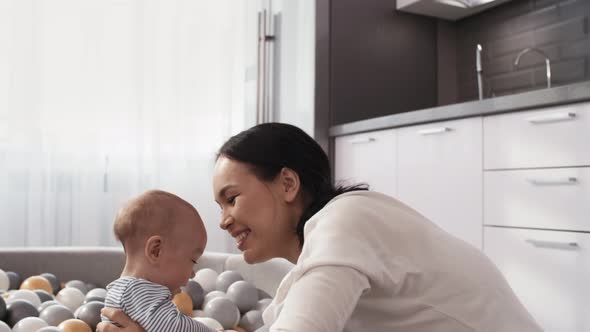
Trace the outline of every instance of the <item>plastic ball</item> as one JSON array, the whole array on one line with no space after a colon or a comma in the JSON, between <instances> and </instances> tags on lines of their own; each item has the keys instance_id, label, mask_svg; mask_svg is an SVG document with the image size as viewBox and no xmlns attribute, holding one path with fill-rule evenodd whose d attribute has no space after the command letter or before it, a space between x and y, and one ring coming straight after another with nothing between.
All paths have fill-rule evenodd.
<instances>
[{"instance_id":1,"label":"plastic ball","mask_svg":"<svg viewBox=\"0 0 590 332\"><path fill-rule=\"evenodd\" d=\"M259 299L272 298L268 293L260 289L257 289Z\"/></svg>"},{"instance_id":2,"label":"plastic ball","mask_svg":"<svg viewBox=\"0 0 590 332\"><path fill-rule=\"evenodd\" d=\"M87 296L84 301L83 304L85 304L91 302L100 302L104 303L105 302L105 298L103 297L94 297L96 296L89 297Z\"/></svg>"},{"instance_id":3,"label":"plastic ball","mask_svg":"<svg viewBox=\"0 0 590 332\"><path fill-rule=\"evenodd\" d=\"M206 315L204 311L202 310L195 310L192 312L192 316L193 318L196 317L206 317Z\"/></svg>"},{"instance_id":4,"label":"plastic ball","mask_svg":"<svg viewBox=\"0 0 590 332\"><path fill-rule=\"evenodd\" d=\"M101 302L90 302L83 305L77 310L75 317L85 322L93 331L96 330L96 327L101 320L101 310L105 305Z\"/></svg>"},{"instance_id":5,"label":"plastic ball","mask_svg":"<svg viewBox=\"0 0 590 332\"><path fill-rule=\"evenodd\" d=\"M223 292L219 291L212 291L206 295L203 301L202 308L204 308L207 304L210 301L215 298L222 297L227 298L227 294Z\"/></svg>"},{"instance_id":6,"label":"plastic ball","mask_svg":"<svg viewBox=\"0 0 590 332\"><path fill-rule=\"evenodd\" d=\"M41 305L37 307L38 311L41 312L46 308L53 305L61 305L60 303L54 300L50 300L52 301L47 301L42 303Z\"/></svg>"},{"instance_id":7,"label":"plastic ball","mask_svg":"<svg viewBox=\"0 0 590 332\"><path fill-rule=\"evenodd\" d=\"M223 329L223 326L218 322L215 319L207 317L196 317L192 319L200 322L210 328L216 331L220 329L224 330Z\"/></svg>"},{"instance_id":8,"label":"plastic ball","mask_svg":"<svg viewBox=\"0 0 590 332\"><path fill-rule=\"evenodd\" d=\"M45 327L38 330L37 332L63 332L62 330L55 326L47 326L49 327Z\"/></svg>"},{"instance_id":9,"label":"plastic ball","mask_svg":"<svg viewBox=\"0 0 590 332\"><path fill-rule=\"evenodd\" d=\"M191 298L188 294L184 292L180 292L180 293L175 294L172 300L173 303L175 304L179 311L190 317L191 317L193 309L193 304Z\"/></svg>"},{"instance_id":10,"label":"plastic ball","mask_svg":"<svg viewBox=\"0 0 590 332\"><path fill-rule=\"evenodd\" d=\"M38 289L33 291L40 299L42 304L43 303L48 301L52 301L54 299L52 295L49 293L43 290Z\"/></svg>"},{"instance_id":11,"label":"plastic ball","mask_svg":"<svg viewBox=\"0 0 590 332\"><path fill-rule=\"evenodd\" d=\"M83 321L76 319L69 319L59 324L58 328L62 330L64 332L93 332L89 326Z\"/></svg>"},{"instance_id":12,"label":"plastic ball","mask_svg":"<svg viewBox=\"0 0 590 332\"><path fill-rule=\"evenodd\" d=\"M98 288L98 286L92 283L86 283L86 287L88 291L90 291L94 289Z\"/></svg>"},{"instance_id":13,"label":"plastic ball","mask_svg":"<svg viewBox=\"0 0 590 332\"><path fill-rule=\"evenodd\" d=\"M229 299L222 297L212 299L204 308L203 311L205 312L206 316L214 319L218 321L223 327L225 329L231 328L237 324L240 318L240 314L237 306Z\"/></svg>"},{"instance_id":14,"label":"plastic ball","mask_svg":"<svg viewBox=\"0 0 590 332\"><path fill-rule=\"evenodd\" d=\"M75 318L73 314L70 309L60 304L56 304L58 305L53 305L46 308L40 312L39 317L52 326L56 326L65 321L69 319Z\"/></svg>"},{"instance_id":15,"label":"plastic ball","mask_svg":"<svg viewBox=\"0 0 590 332\"><path fill-rule=\"evenodd\" d=\"M43 273L39 275L42 277L43 277L49 281L52 286L52 294L57 294L61 289L60 282L59 280L54 274L50 273Z\"/></svg>"},{"instance_id":16,"label":"plastic ball","mask_svg":"<svg viewBox=\"0 0 590 332\"><path fill-rule=\"evenodd\" d=\"M56 300L67 307L72 311L75 311L79 306L83 304L85 296L79 289L71 287L61 289L56 296Z\"/></svg>"},{"instance_id":17,"label":"plastic ball","mask_svg":"<svg viewBox=\"0 0 590 332\"><path fill-rule=\"evenodd\" d=\"M21 299L17 299L11 303L7 307L7 314L5 320L10 326L14 326L21 320L28 317L38 317L38 312L35 306L28 301Z\"/></svg>"},{"instance_id":18,"label":"plastic ball","mask_svg":"<svg viewBox=\"0 0 590 332\"><path fill-rule=\"evenodd\" d=\"M2 321L0 321L0 332L12 332L10 328L7 324Z\"/></svg>"},{"instance_id":19,"label":"plastic ball","mask_svg":"<svg viewBox=\"0 0 590 332\"><path fill-rule=\"evenodd\" d=\"M204 300L205 293L203 289L200 284L193 280L189 280L186 286L182 287L182 291L187 293L191 298L193 305L193 309L197 309L201 308Z\"/></svg>"},{"instance_id":20,"label":"plastic ball","mask_svg":"<svg viewBox=\"0 0 590 332\"><path fill-rule=\"evenodd\" d=\"M86 283L82 281L78 280L70 280L72 281L68 281L65 285L66 288L76 288L80 290L83 294L85 294L89 291L88 290Z\"/></svg>"},{"instance_id":21,"label":"plastic ball","mask_svg":"<svg viewBox=\"0 0 590 332\"><path fill-rule=\"evenodd\" d=\"M95 297L106 298L107 292L107 290L103 288L95 288L93 289L88 291L88 293L86 293L86 297L87 299L90 297Z\"/></svg>"},{"instance_id":22,"label":"plastic ball","mask_svg":"<svg viewBox=\"0 0 590 332\"><path fill-rule=\"evenodd\" d=\"M238 332L249 332L249 331L239 326L236 326L232 328L235 330L233 331Z\"/></svg>"},{"instance_id":23,"label":"plastic ball","mask_svg":"<svg viewBox=\"0 0 590 332\"><path fill-rule=\"evenodd\" d=\"M266 326L264 326L260 328L253 332L269 332L269 328Z\"/></svg>"},{"instance_id":24,"label":"plastic ball","mask_svg":"<svg viewBox=\"0 0 590 332\"><path fill-rule=\"evenodd\" d=\"M243 280L243 278L238 272L229 270L223 272L217 277L216 282L216 290L226 292L229 286L235 282Z\"/></svg>"},{"instance_id":25,"label":"plastic ball","mask_svg":"<svg viewBox=\"0 0 590 332\"><path fill-rule=\"evenodd\" d=\"M272 299L266 298L262 299L260 299L254 307L253 310L258 310L262 312L269 306L272 301Z\"/></svg>"},{"instance_id":26,"label":"plastic ball","mask_svg":"<svg viewBox=\"0 0 590 332\"><path fill-rule=\"evenodd\" d=\"M51 294L53 290L51 285L49 281L45 278L40 276L31 276L23 281L21 285L20 284L20 289L27 290L43 290Z\"/></svg>"},{"instance_id":27,"label":"plastic ball","mask_svg":"<svg viewBox=\"0 0 590 332\"><path fill-rule=\"evenodd\" d=\"M9 289L18 289L22 281L22 279L20 275L18 273L10 271L6 271L7 276L9 277L10 283Z\"/></svg>"},{"instance_id":28,"label":"plastic ball","mask_svg":"<svg viewBox=\"0 0 590 332\"><path fill-rule=\"evenodd\" d=\"M3 297L0 297L0 322L2 319L3 321L5 317L7 312L6 303Z\"/></svg>"},{"instance_id":29,"label":"plastic ball","mask_svg":"<svg viewBox=\"0 0 590 332\"><path fill-rule=\"evenodd\" d=\"M41 301L38 295L34 292L30 290L17 290L15 291L10 293L9 297L8 298L8 302L11 302L15 300L21 299L29 301L36 309L41 303Z\"/></svg>"},{"instance_id":30,"label":"plastic ball","mask_svg":"<svg viewBox=\"0 0 590 332\"><path fill-rule=\"evenodd\" d=\"M216 285L216 280L219 274L214 270L209 268L205 268L197 271L193 279L200 284L206 294L214 290Z\"/></svg>"},{"instance_id":31,"label":"plastic ball","mask_svg":"<svg viewBox=\"0 0 590 332\"><path fill-rule=\"evenodd\" d=\"M258 293L256 287L252 284L248 282L244 281L237 281L231 285L228 289L227 293L227 297L234 302L242 314L249 311L257 304L258 300Z\"/></svg>"},{"instance_id":32,"label":"plastic ball","mask_svg":"<svg viewBox=\"0 0 590 332\"><path fill-rule=\"evenodd\" d=\"M5 291L10 289L10 280L8 276L4 271L0 269L0 290L5 290Z\"/></svg>"},{"instance_id":33,"label":"plastic ball","mask_svg":"<svg viewBox=\"0 0 590 332\"><path fill-rule=\"evenodd\" d=\"M262 317L262 312L257 310L253 310L244 314L241 319L239 323L239 325L249 331L255 331L261 327L265 325L264 324Z\"/></svg>"},{"instance_id":34,"label":"plastic ball","mask_svg":"<svg viewBox=\"0 0 590 332\"><path fill-rule=\"evenodd\" d=\"M13 332L35 332L44 327L47 327L48 325L45 321L37 317L28 317L19 321L13 328Z\"/></svg>"}]
</instances>

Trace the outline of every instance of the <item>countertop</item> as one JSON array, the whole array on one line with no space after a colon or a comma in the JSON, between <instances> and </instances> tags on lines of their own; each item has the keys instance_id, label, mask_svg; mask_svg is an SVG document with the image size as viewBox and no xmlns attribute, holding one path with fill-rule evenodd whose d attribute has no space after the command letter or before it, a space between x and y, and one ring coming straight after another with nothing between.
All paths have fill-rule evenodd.
<instances>
[{"instance_id":1,"label":"countertop","mask_svg":"<svg viewBox=\"0 0 590 332\"><path fill-rule=\"evenodd\" d=\"M330 127L329 133L331 137L376 130L400 127L419 124L478 116L504 113L572 103L590 100L590 81L584 82L547 89L541 89L523 93L442 106L407 112L348 123Z\"/></svg>"}]
</instances>

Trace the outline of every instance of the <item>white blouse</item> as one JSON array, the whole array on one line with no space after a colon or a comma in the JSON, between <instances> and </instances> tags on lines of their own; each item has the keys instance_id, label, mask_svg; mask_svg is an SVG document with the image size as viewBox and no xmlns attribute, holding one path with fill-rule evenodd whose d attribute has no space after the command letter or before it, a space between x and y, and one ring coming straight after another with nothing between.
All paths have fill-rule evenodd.
<instances>
[{"instance_id":1,"label":"white blouse","mask_svg":"<svg viewBox=\"0 0 590 332\"><path fill-rule=\"evenodd\" d=\"M304 231L305 242L297 264L283 280L272 303L262 315L271 332L354 332L374 332L393 331L416 332L461 332L466 331L515 332L542 331L519 301L499 271L481 251L450 235L404 204L388 196L374 192L357 191L340 195L331 201L307 222Z\"/></svg>"}]
</instances>

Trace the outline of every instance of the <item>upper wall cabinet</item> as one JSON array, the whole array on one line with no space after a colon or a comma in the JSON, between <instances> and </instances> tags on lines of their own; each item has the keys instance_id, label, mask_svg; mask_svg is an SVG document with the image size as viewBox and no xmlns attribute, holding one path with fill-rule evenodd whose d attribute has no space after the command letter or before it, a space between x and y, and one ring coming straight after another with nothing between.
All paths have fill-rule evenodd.
<instances>
[{"instance_id":1,"label":"upper wall cabinet","mask_svg":"<svg viewBox=\"0 0 590 332\"><path fill-rule=\"evenodd\" d=\"M506 2L510 0L397 0L397 10L440 18L454 21L474 14Z\"/></svg>"}]
</instances>

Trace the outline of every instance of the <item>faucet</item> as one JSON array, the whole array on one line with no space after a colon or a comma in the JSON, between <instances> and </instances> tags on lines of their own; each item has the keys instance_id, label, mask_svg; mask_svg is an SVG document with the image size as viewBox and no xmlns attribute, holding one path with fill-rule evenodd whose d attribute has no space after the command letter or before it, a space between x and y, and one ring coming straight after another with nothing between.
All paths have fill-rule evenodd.
<instances>
[{"instance_id":1,"label":"faucet","mask_svg":"<svg viewBox=\"0 0 590 332\"><path fill-rule=\"evenodd\" d=\"M481 44L477 44L476 51L476 68L477 76L478 88L479 100L483 100L483 88L482 75L483 69L482 71L481 56L482 48Z\"/></svg>"},{"instance_id":2,"label":"faucet","mask_svg":"<svg viewBox=\"0 0 590 332\"><path fill-rule=\"evenodd\" d=\"M551 62L549 58L546 53L539 49L535 48L527 48L523 50L517 55L517 56L513 66L518 67L520 59L524 54L531 52L535 52L545 57L546 69L547 84L547 88L551 88Z\"/></svg>"}]
</instances>

